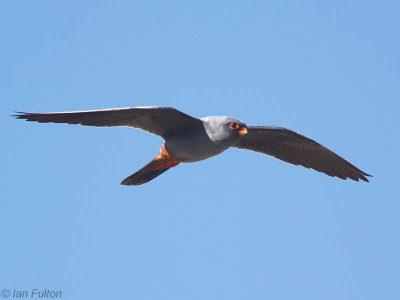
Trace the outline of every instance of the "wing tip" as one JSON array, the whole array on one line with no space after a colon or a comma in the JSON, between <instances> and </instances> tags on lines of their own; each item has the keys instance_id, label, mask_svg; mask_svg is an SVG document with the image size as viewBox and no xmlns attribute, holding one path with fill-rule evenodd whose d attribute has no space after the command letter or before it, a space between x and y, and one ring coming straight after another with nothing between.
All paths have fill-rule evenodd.
<instances>
[{"instance_id":1,"label":"wing tip","mask_svg":"<svg viewBox=\"0 0 400 300\"><path fill-rule=\"evenodd\" d=\"M370 182L368 178L366 177L375 177L372 175L368 174L364 172L360 173L362 174L356 174L353 176L346 175L344 178L342 178L336 175L334 176L340 178L344 180L351 179L351 180L359 182L361 180L368 183Z\"/></svg>"},{"instance_id":2,"label":"wing tip","mask_svg":"<svg viewBox=\"0 0 400 300\"><path fill-rule=\"evenodd\" d=\"M28 116L28 115L32 115L32 113L23 112L19 111L14 111L14 114L10 115L10 117L14 117L16 119L23 119L27 120Z\"/></svg>"},{"instance_id":3,"label":"wing tip","mask_svg":"<svg viewBox=\"0 0 400 300\"><path fill-rule=\"evenodd\" d=\"M366 177L370 177L373 178L374 176L370 174L363 172L361 179L366 182L369 182L369 179Z\"/></svg>"}]
</instances>

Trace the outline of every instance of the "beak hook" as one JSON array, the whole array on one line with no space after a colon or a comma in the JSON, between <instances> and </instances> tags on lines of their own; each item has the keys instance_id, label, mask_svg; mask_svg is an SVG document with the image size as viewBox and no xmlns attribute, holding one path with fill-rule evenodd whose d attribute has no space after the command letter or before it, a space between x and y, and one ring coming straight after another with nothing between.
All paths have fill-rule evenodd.
<instances>
[{"instance_id":1,"label":"beak hook","mask_svg":"<svg viewBox=\"0 0 400 300\"><path fill-rule=\"evenodd\" d=\"M248 131L247 132L247 128L244 126L237 132L242 136L246 135Z\"/></svg>"}]
</instances>

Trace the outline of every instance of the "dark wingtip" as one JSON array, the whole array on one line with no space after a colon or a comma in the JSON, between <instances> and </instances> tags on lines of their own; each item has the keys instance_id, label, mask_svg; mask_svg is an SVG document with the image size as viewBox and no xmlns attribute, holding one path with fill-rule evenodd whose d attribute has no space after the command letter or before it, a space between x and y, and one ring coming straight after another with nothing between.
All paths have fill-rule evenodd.
<instances>
[{"instance_id":1,"label":"dark wingtip","mask_svg":"<svg viewBox=\"0 0 400 300\"><path fill-rule=\"evenodd\" d=\"M361 179L366 182L369 182L368 178L364 177L366 176L370 177L374 177L374 176L367 173L363 172L361 176Z\"/></svg>"},{"instance_id":2,"label":"dark wingtip","mask_svg":"<svg viewBox=\"0 0 400 300\"><path fill-rule=\"evenodd\" d=\"M17 119L26 119L26 117L29 113L17 111L14 111L15 114L9 116L12 117L13 117Z\"/></svg>"},{"instance_id":3,"label":"dark wingtip","mask_svg":"<svg viewBox=\"0 0 400 300\"><path fill-rule=\"evenodd\" d=\"M373 177L373 176L364 172L361 172L363 173L359 175L359 179L363 180L365 182L369 182L368 178L366 177Z\"/></svg>"},{"instance_id":4,"label":"dark wingtip","mask_svg":"<svg viewBox=\"0 0 400 300\"><path fill-rule=\"evenodd\" d=\"M370 182L366 176L371 177L375 177L372 175L368 174L364 172L362 172L362 173L350 175L348 175L345 177L341 177L337 175L334 175L334 176L344 180L351 179L351 180L359 182L361 180L365 182Z\"/></svg>"}]
</instances>

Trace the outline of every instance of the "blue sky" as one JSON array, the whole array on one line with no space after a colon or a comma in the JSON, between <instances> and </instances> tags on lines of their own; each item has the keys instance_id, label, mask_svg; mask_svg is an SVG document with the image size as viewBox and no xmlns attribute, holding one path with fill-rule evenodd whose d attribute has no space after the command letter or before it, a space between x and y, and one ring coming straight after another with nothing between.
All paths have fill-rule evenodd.
<instances>
[{"instance_id":1,"label":"blue sky","mask_svg":"<svg viewBox=\"0 0 400 300\"><path fill-rule=\"evenodd\" d=\"M400 53L398 1L34 1L5 1L0 2L1 66L2 155L0 232L2 239L0 267L0 288L28 290L35 288L61 290L65 299L326 299L400 299L400 249L400 222L397 169L399 165L399 105ZM215 158L193 164L183 164L141 187L123 187L118 182L152 160L163 142L159 137L131 128L96 128L66 125L29 123L9 118L13 111L47 112L151 105L172 106L194 116L227 115L236 117L251 125L274 125L293 129L318 141L374 176L369 184L341 180L288 164L260 154L232 149Z\"/></svg>"}]
</instances>

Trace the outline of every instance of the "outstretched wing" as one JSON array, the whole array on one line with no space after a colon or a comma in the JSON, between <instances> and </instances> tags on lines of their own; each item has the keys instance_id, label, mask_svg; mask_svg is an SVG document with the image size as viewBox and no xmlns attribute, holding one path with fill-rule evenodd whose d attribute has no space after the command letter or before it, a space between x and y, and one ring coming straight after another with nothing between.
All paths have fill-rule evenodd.
<instances>
[{"instance_id":1,"label":"outstretched wing","mask_svg":"<svg viewBox=\"0 0 400 300\"><path fill-rule=\"evenodd\" d=\"M42 123L57 123L78 124L86 126L99 126L103 127L124 126L139 128L160 136L166 139L172 134L187 127L194 126L203 124L201 120L188 115L171 107L134 107L130 108L123 108L87 111L47 113L28 113L20 112L13 116L19 119L24 119L28 121L34 121Z\"/></svg>"},{"instance_id":2,"label":"outstretched wing","mask_svg":"<svg viewBox=\"0 0 400 300\"><path fill-rule=\"evenodd\" d=\"M266 126L264 127L258 126L248 127L248 134L242 138L235 147L258 152L273 156L284 161L295 165L299 165L319 171L331 176L343 179L349 178L356 181L361 180L368 182L366 176L370 176L333 152L313 140L295 132L284 128Z\"/></svg>"}]
</instances>

